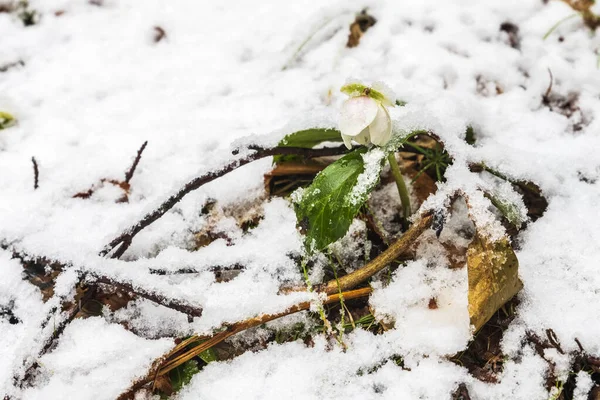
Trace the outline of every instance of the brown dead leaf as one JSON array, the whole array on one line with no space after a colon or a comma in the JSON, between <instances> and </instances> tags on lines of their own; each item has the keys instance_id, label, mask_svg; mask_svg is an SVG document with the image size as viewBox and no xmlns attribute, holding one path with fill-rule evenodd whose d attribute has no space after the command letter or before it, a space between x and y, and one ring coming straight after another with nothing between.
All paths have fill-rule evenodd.
<instances>
[{"instance_id":1,"label":"brown dead leaf","mask_svg":"<svg viewBox=\"0 0 600 400\"><path fill-rule=\"evenodd\" d=\"M350 32L347 43L347 47L352 48L358 46L361 38L366 31L377 22L375 18L367 14L366 10L364 10L359 14L357 15L355 20L350 26Z\"/></svg>"},{"instance_id":2,"label":"brown dead leaf","mask_svg":"<svg viewBox=\"0 0 600 400\"><path fill-rule=\"evenodd\" d=\"M273 169L268 173L264 175L265 189L270 195L281 196L287 195L300 186L310 184L316 174L326 168L329 163L329 161L313 160L307 161L288 161L277 163Z\"/></svg>"},{"instance_id":3,"label":"brown dead leaf","mask_svg":"<svg viewBox=\"0 0 600 400\"><path fill-rule=\"evenodd\" d=\"M434 296L432 299L431 297L428 303L428 308L431 310L439 309L438 308L437 300Z\"/></svg>"},{"instance_id":4,"label":"brown dead leaf","mask_svg":"<svg viewBox=\"0 0 600 400\"><path fill-rule=\"evenodd\" d=\"M60 268L55 266L54 264L50 265L44 262L36 261L31 261L23 262L23 277L29 281L29 282L40 289L44 303L54 295L54 288L55 280L61 272Z\"/></svg>"},{"instance_id":5,"label":"brown dead leaf","mask_svg":"<svg viewBox=\"0 0 600 400\"><path fill-rule=\"evenodd\" d=\"M446 251L448 261L450 269L457 269L462 268L466 265L467 257L466 252L466 248L457 245L451 241L447 241L445 242L440 242Z\"/></svg>"},{"instance_id":6,"label":"brown dead leaf","mask_svg":"<svg viewBox=\"0 0 600 400\"><path fill-rule=\"evenodd\" d=\"M468 296L469 312L471 323L478 330L493 316L495 312L516 294L523 286L518 276L518 260L507 238L492 243L477 233L467 252L468 282L469 287Z\"/></svg>"},{"instance_id":7,"label":"brown dead leaf","mask_svg":"<svg viewBox=\"0 0 600 400\"><path fill-rule=\"evenodd\" d=\"M157 43L166 38L166 32L162 27L158 26L154 26L154 35L153 39L155 43Z\"/></svg>"},{"instance_id":8,"label":"brown dead leaf","mask_svg":"<svg viewBox=\"0 0 600 400\"><path fill-rule=\"evenodd\" d=\"M592 10L592 8L595 4L595 0L563 0L563 2L567 4L574 10L580 14L585 24L591 31L595 31L600 25L600 15L596 15Z\"/></svg>"},{"instance_id":9,"label":"brown dead leaf","mask_svg":"<svg viewBox=\"0 0 600 400\"><path fill-rule=\"evenodd\" d=\"M123 191L123 195L115 200L116 203L121 203L128 202L128 198L130 187L129 182L112 179L103 178L98 185L94 185L87 190L79 192L72 196L72 198L76 198L87 199L91 197L95 192L106 184L111 184L118 187Z\"/></svg>"},{"instance_id":10,"label":"brown dead leaf","mask_svg":"<svg viewBox=\"0 0 600 400\"><path fill-rule=\"evenodd\" d=\"M158 375L154 381L153 389L167 396L169 396L173 393L173 389L171 381L169 377L169 374L164 374L162 375Z\"/></svg>"},{"instance_id":11,"label":"brown dead leaf","mask_svg":"<svg viewBox=\"0 0 600 400\"><path fill-rule=\"evenodd\" d=\"M416 180L412 183L412 192L417 198L418 202L416 206L420 206L429 196L436 192L437 188L435 181L427 174L425 173L418 174L420 173L412 167L406 167L402 168L402 172L410 177L412 181L416 176Z\"/></svg>"}]
</instances>

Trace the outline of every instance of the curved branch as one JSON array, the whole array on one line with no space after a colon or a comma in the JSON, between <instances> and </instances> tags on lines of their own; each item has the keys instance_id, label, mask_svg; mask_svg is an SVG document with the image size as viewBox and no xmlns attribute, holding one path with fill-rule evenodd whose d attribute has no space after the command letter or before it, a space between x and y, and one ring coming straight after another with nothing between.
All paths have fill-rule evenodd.
<instances>
[{"instance_id":1,"label":"curved branch","mask_svg":"<svg viewBox=\"0 0 600 400\"><path fill-rule=\"evenodd\" d=\"M101 256L106 256L110 254L110 258L119 258L129 247L134 237L142 230L156 221L171 209L189 193L212 181L225 175L244 165L263 158L276 155L300 155L306 158L311 158L344 154L349 151L343 146L330 148L316 149L289 147L262 148L255 146L251 148L254 152L231 162L220 169L207 172L193 179L187 183L176 193L171 196L157 208L144 216L141 220L137 222L111 241L99 254ZM236 150L232 153L238 154L240 150Z\"/></svg>"},{"instance_id":2,"label":"curved branch","mask_svg":"<svg viewBox=\"0 0 600 400\"><path fill-rule=\"evenodd\" d=\"M205 339L205 337L191 337L177 346L163 358L161 362L156 363L145 377L137 381L125 392L118 397L118 400L134 399L135 392L159 376L167 373L173 369L226 339L231 336L243 331L263 324L270 321L301 311L309 309L311 304L310 302L301 302L278 314L266 314L227 326L225 330L221 331L204 342L182 354L175 356L178 352L186 347L190 344L200 340ZM346 300L354 299L368 296L373 290L368 287L341 293L329 295L323 303L327 304L338 302L341 296Z\"/></svg>"}]
</instances>

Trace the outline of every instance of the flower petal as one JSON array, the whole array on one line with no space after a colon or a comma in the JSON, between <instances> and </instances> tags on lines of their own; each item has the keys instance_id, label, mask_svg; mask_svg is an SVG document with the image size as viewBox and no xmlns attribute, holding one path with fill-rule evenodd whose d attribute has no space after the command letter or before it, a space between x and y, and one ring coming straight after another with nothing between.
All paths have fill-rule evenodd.
<instances>
[{"instance_id":1,"label":"flower petal","mask_svg":"<svg viewBox=\"0 0 600 400\"><path fill-rule=\"evenodd\" d=\"M353 97L345 101L341 109L341 113L339 123L340 130L342 134L350 136L355 136L359 134L372 123L378 113L378 103L373 99L367 96L360 96L356 97Z\"/></svg>"},{"instance_id":2,"label":"flower petal","mask_svg":"<svg viewBox=\"0 0 600 400\"><path fill-rule=\"evenodd\" d=\"M371 143L369 131L369 128L367 127L357 135L352 138L358 143L362 145L367 145Z\"/></svg>"},{"instance_id":3,"label":"flower petal","mask_svg":"<svg viewBox=\"0 0 600 400\"><path fill-rule=\"evenodd\" d=\"M353 137L342 134L341 134L343 141L346 147L350 150L352 149L352 138Z\"/></svg>"},{"instance_id":4,"label":"flower petal","mask_svg":"<svg viewBox=\"0 0 600 400\"><path fill-rule=\"evenodd\" d=\"M376 145L381 146L385 145L391 139L392 125L390 116L386 107L380 104L378 107L378 111L376 116L372 123L370 124L369 129L370 139L372 143Z\"/></svg>"},{"instance_id":5,"label":"flower petal","mask_svg":"<svg viewBox=\"0 0 600 400\"><path fill-rule=\"evenodd\" d=\"M383 98L380 102L386 106L394 107L396 104L396 96L393 90L389 86L379 80L378 82L373 83L372 88L381 94Z\"/></svg>"}]
</instances>

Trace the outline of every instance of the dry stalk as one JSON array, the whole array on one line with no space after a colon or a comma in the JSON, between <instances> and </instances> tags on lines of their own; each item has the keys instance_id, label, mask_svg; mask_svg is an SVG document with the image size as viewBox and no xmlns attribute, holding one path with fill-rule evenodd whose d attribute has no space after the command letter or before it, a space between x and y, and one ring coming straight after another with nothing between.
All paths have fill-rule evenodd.
<instances>
[{"instance_id":1,"label":"dry stalk","mask_svg":"<svg viewBox=\"0 0 600 400\"><path fill-rule=\"evenodd\" d=\"M187 346L198 341L205 339L206 337L193 336L178 345L164 358L162 362L153 367L146 377L137 381L125 392L118 397L118 400L132 399L137 391L145 385L151 382L159 376L163 375L182 364L188 361L231 336L243 331L261 325L265 323L300 311L306 310L310 308L311 302L306 301L296 304L284 312L276 314L266 314L230 325L223 330L197 346L171 359L176 354ZM355 290L329 295L323 303L327 304L339 302L341 295L346 300L350 300L367 296L373 291L368 287Z\"/></svg>"},{"instance_id":2,"label":"dry stalk","mask_svg":"<svg viewBox=\"0 0 600 400\"><path fill-rule=\"evenodd\" d=\"M38 189L39 185L39 169L38 164L35 158L36 157L32 157L32 161L34 173L34 190Z\"/></svg>"}]
</instances>

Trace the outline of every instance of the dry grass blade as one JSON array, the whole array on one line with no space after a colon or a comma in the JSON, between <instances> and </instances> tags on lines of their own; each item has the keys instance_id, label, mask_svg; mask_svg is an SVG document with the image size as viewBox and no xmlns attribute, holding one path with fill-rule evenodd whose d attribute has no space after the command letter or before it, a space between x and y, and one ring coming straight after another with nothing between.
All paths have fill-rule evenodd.
<instances>
[{"instance_id":1,"label":"dry grass blade","mask_svg":"<svg viewBox=\"0 0 600 400\"><path fill-rule=\"evenodd\" d=\"M309 302L301 302L278 314L267 314L236 323L227 327L224 331L218 333L206 341L184 353L172 359L168 359L176 354L184 348L189 345L205 338L196 336L187 339L179 344L164 358L162 363L156 363L155 365L146 377L135 382L130 389L119 396L117 400L133 399L136 391L157 378L195 357L231 336L248 329L261 325L265 323L297 312L309 309L312 304ZM339 302L341 295L346 301L368 296L373 290L368 287L355 290L329 295L323 303L327 304Z\"/></svg>"}]
</instances>

